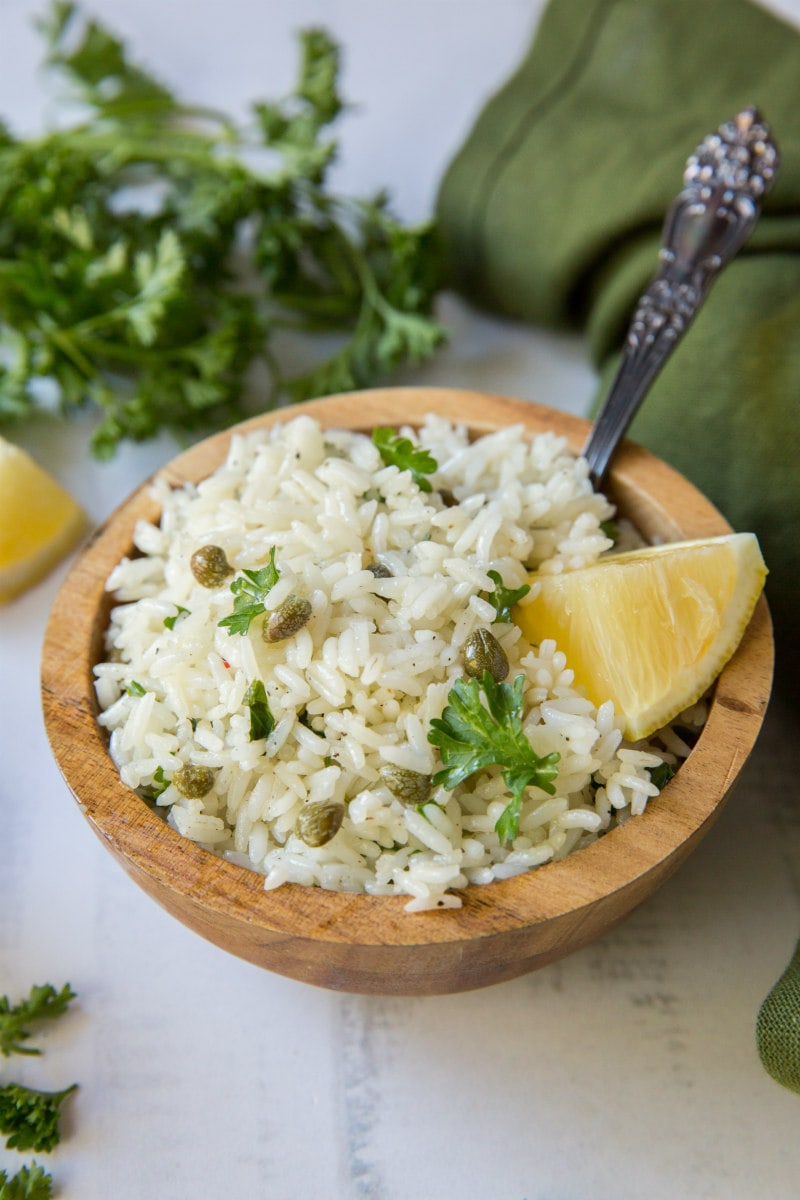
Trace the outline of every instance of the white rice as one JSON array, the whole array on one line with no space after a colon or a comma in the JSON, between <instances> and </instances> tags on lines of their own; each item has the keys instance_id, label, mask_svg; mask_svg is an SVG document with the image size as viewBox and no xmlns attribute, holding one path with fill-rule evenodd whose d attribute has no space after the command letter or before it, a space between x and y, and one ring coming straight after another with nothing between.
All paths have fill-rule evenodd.
<instances>
[{"instance_id":1,"label":"white rice","mask_svg":"<svg viewBox=\"0 0 800 1200\"><path fill-rule=\"evenodd\" d=\"M304 415L259 433L234 437L226 463L201 484L172 491L163 480L153 488L162 512L160 526L139 522L133 538L140 556L120 562L106 584L117 600L107 637L108 660L95 668L101 723L110 733L110 752L126 785L152 797L184 763L212 768L215 784L202 799L187 799L170 783L154 801L181 835L264 875L267 889L291 882L353 892L407 895L409 911L460 906L458 890L530 870L587 845L619 821L640 813L657 793L650 768L685 757L691 747L673 730L646 746L626 746L610 701L597 708L575 687L566 659L551 640L532 647L513 623L493 624L491 569L512 589L527 581L529 569L557 572L587 565L612 546L600 525L614 515L610 503L591 489L585 462L570 455L564 441L548 433L528 441L519 426L470 442L465 429L430 415L419 431L400 430L438 460L431 494L420 490L409 472L385 465L370 437L322 429ZM528 786L514 844L502 846L494 827L510 798L498 767L487 768L451 791L437 786L421 809L397 800L380 775L387 763L430 776L442 766L428 735L431 719L441 715L453 683L463 676L462 648L472 632L491 626L509 661L508 681L524 674L524 731L538 754L560 754L555 796ZM273 546L280 577L265 601L269 613L293 592L311 601L312 618L293 638L268 645L257 618L243 637L218 625L234 608L229 579L212 590L199 585L188 566L193 551L205 544L221 545L236 572L264 567ZM343 826L327 844L312 849L294 831L299 812L320 800L346 804ZM269 736L251 742L247 690L262 680L276 724ZM392 574L379 579L366 567L379 560ZM179 606L187 611L167 629Z\"/></svg>"}]
</instances>

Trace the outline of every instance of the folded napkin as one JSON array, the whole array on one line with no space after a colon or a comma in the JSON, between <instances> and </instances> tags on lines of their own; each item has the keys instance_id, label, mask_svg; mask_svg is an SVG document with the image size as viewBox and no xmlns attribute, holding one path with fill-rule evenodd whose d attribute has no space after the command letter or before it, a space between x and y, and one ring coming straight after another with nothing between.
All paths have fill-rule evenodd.
<instances>
[{"instance_id":1,"label":"folded napkin","mask_svg":"<svg viewBox=\"0 0 800 1200\"><path fill-rule=\"evenodd\" d=\"M800 69L800 34L747 0L554 0L544 13L532 46L513 78L490 100L443 178L436 207L453 287L482 307L540 325L584 330L601 379L599 397L605 395L616 370L620 347L637 298L655 273L664 214L681 187L686 159L704 137L744 108L755 104L770 125L781 152L781 167L753 236L713 286L696 320L664 368L628 434L677 467L714 501L735 528L757 533L770 573L766 591L776 626L778 674L796 697L800 670L800 621L795 593L800 574L800 109L796 103Z\"/></svg>"},{"instance_id":2,"label":"folded napkin","mask_svg":"<svg viewBox=\"0 0 800 1200\"><path fill-rule=\"evenodd\" d=\"M664 215L680 188L686 160L703 138L746 107L756 106L771 127L783 160L753 237L715 283L702 309L658 378L628 434L677 467L714 501L735 528L757 533L770 571L766 591L776 628L778 687L796 704L800 674L800 620L796 592L800 578L800 112L800 34L747 0L550 0L530 50L513 78L490 100L443 178L436 207L452 284L479 306L539 325L584 330L600 375L599 401L608 391L635 302L656 271ZM800 1092L800 948L758 1015L757 1044L765 1068L782 1083Z\"/></svg>"}]
</instances>

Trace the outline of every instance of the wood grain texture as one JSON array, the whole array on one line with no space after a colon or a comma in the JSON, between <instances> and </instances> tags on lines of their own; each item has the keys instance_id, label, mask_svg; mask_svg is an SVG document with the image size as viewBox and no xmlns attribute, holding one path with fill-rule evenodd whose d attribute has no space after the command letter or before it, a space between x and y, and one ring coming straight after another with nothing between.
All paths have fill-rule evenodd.
<instances>
[{"instance_id":1,"label":"wood grain texture","mask_svg":"<svg viewBox=\"0 0 800 1200\"><path fill-rule=\"evenodd\" d=\"M42 661L42 697L47 734L60 770L92 828L139 886L175 917L223 949L273 971L320 986L354 992L417 995L456 992L510 979L561 957L595 939L623 919L678 867L715 821L758 735L769 697L773 662L772 626L762 597L739 649L718 680L706 727L687 762L645 813L576 854L519 877L465 890L463 909L408 915L401 897L351 896L293 885L266 892L260 875L224 861L177 835L119 780L97 720L91 668L102 658L102 640L112 602L104 587L112 567L131 550L135 521L159 519L147 482L117 509L87 544L59 592L46 630ZM566 437L575 453L583 447L590 426L583 420L527 402L488 394L440 388L391 388L332 397L252 419L235 428L244 433L308 412L325 427L370 430L378 425L419 424L428 411L465 423L475 435L518 423L530 434L549 430ZM629 443L619 451L608 488L618 506L647 536L668 539L714 536L730 531L720 513L685 479L649 453ZM206 477L224 460L233 430L200 442L157 474L174 486Z\"/></svg>"}]
</instances>

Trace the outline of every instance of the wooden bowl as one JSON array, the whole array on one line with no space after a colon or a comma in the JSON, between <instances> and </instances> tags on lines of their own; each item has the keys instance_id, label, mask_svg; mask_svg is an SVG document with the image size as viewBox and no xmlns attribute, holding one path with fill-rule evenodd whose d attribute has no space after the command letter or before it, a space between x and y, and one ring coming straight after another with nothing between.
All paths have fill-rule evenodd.
<instances>
[{"instance_id":1,"label":"wooden bowl","mask_svg":"<svg viewBox=\"0 0 800 1200\"><path fill-rule=\"evenodd\" d=\"M298 980L345 991L392 994L436 994L472 989L515 977L563 956L601 936L647 898L683 861L716 819L758 735L770 693L773 659L771 623L763 596L738 651L717 680L707 725L687 761L648 810L574 855L511 879L466 889L463 908L412 915L404 911L405 898L349 895L291 884L266 892L262 876L217 857L176 833L120 780L97 717L91 667L103 658L102 640L112 602L103 587L112 567L131 550L135 520L159 518L145 483L100 527L73 567L58 596L45 635L42 670L44 716L51 747L65 779L92 828L133 879L166 910L216 945L253 963ZM566 436L573 451L580 452L590 426L584 421L528 402L459 390L399 387L338 396L256 418L236 427L242 431L265 427L304 411L326 426L369 430L378 425L418 424L429 410L465 423L478 435L517 422L532 434L547 430ZM673 540L730 532L719 512L681 475L643 449L627 443L618 453L608 492L645 535ZM224 459L231 434L226 432L202 441L158 473L174 487L209 475Z\"/></svg>"}]
</instances>

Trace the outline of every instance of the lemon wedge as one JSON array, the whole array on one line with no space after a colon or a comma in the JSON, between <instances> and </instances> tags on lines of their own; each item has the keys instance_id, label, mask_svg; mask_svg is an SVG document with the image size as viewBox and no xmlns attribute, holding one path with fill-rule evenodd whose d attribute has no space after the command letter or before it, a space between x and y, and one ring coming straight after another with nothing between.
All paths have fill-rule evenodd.
<instances>
[{"instance_id":1,"label":"lemon wedge","mask_svg":"<svg viewBox=\"0 0 800 1200\"><path fill-rule=\"evenodd\" d=\"M0 438L0 602L6 601L31 586L45 575L77 542L87 526L87 516L71 495L67 492L22 449Z\"/></svg>"},{"instance_id":2,"label":"lemon wedge","mask_svg":"<svg viewBox=\"0 0 800 1200\"><path fill-rule=\"evenodd\" d=\"M634 741L648 736L701 697L734 653L762 591L767 572L756 536L748 532L712 538L648 547L604 558L589 567L554 575L539 574L532 577L531 600L516 607L515 619L529 641L536 644L547 638L556 641L576 679L596 706L610 698L625 721L625 736Z\"/></svg>"}]
</instances>

